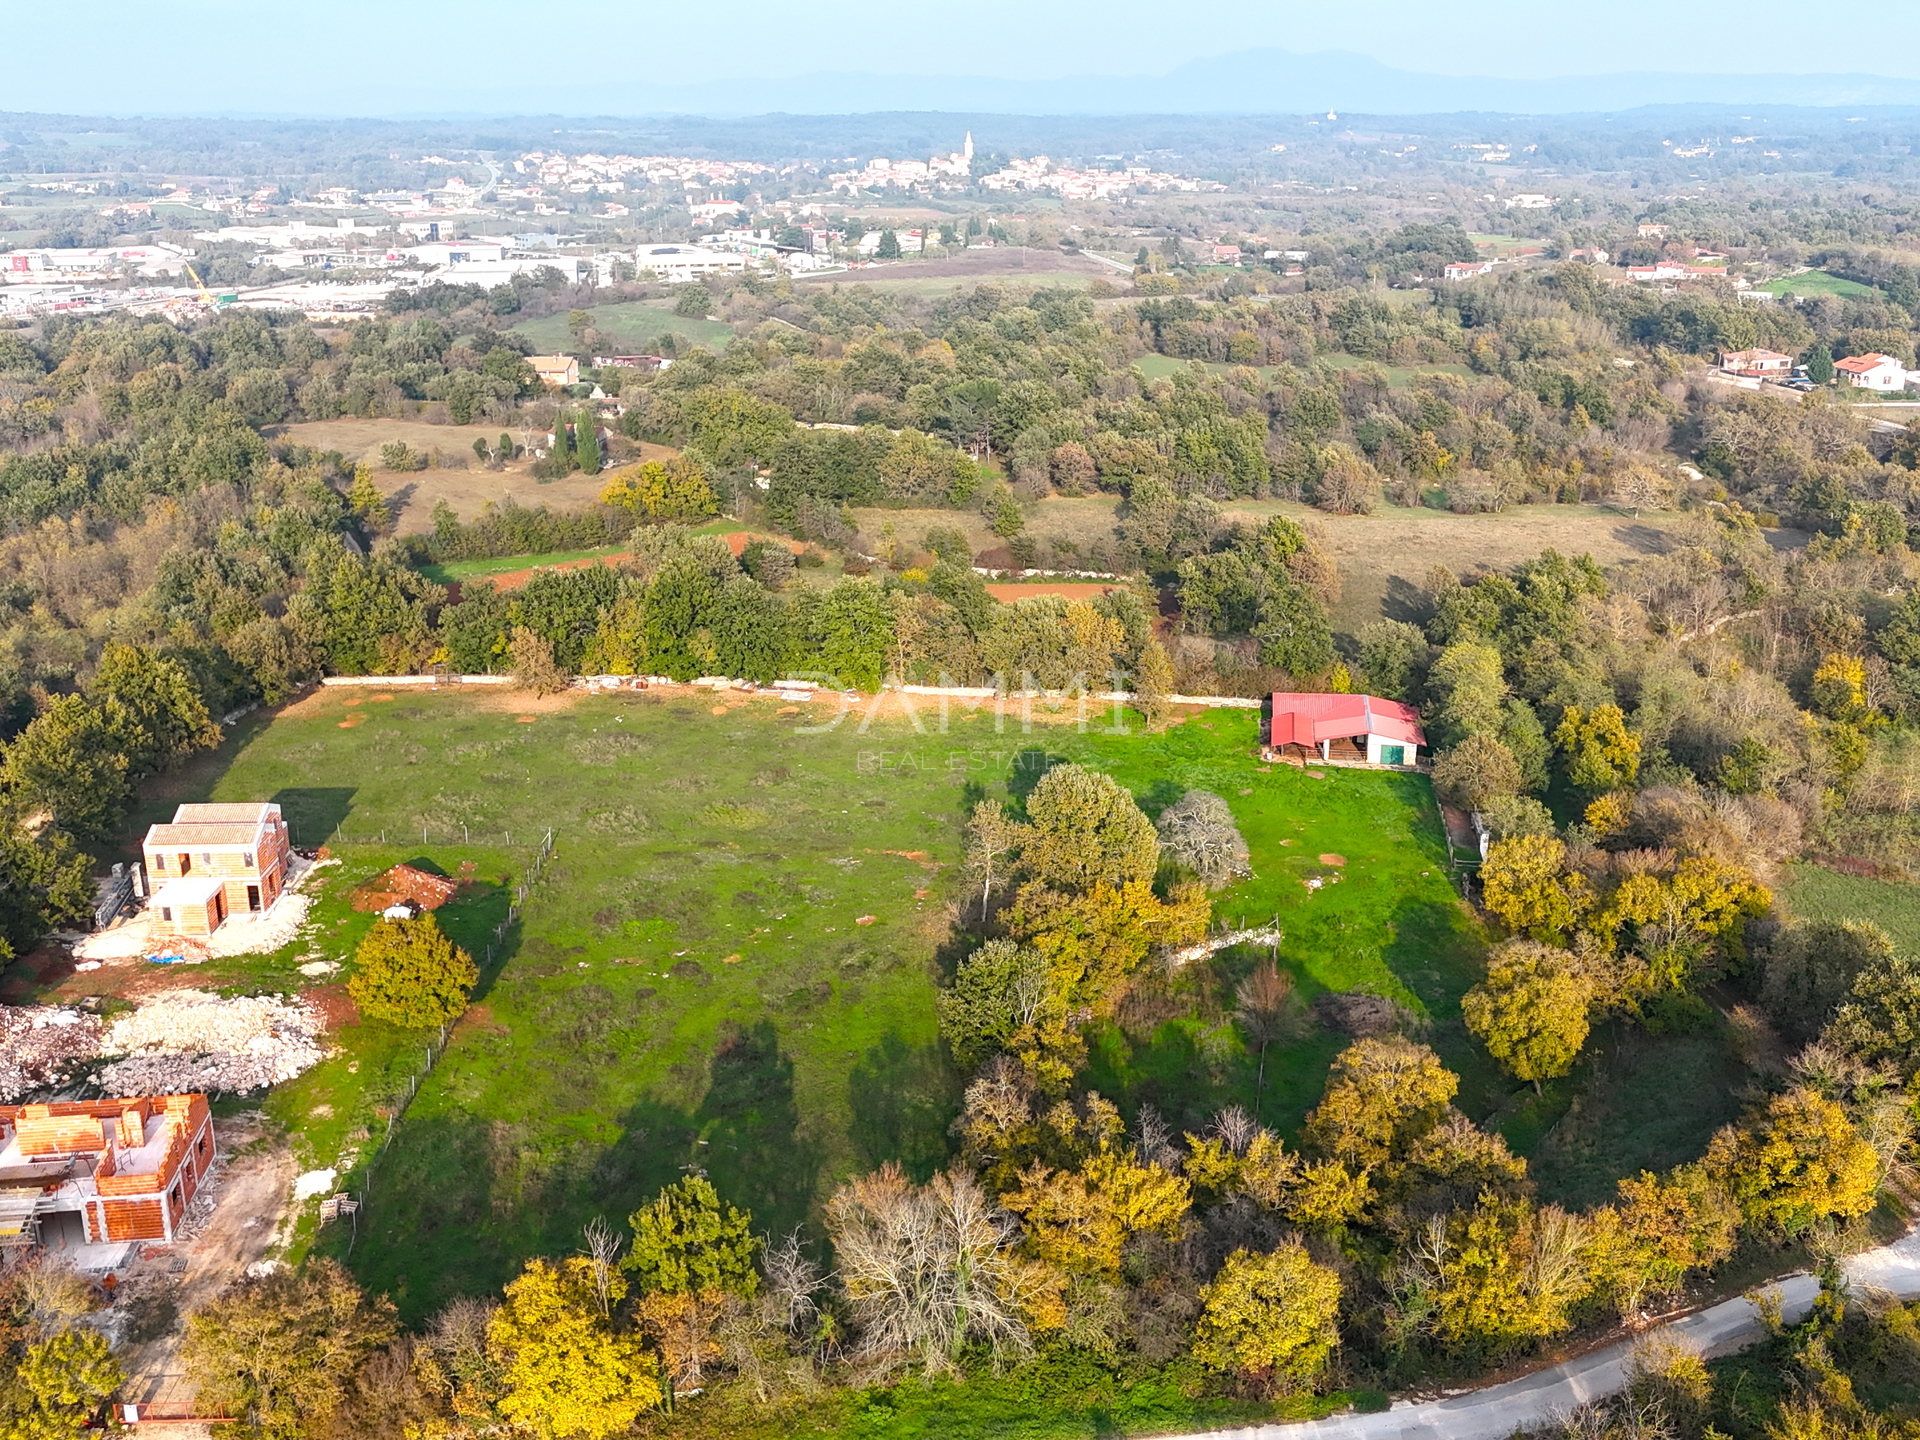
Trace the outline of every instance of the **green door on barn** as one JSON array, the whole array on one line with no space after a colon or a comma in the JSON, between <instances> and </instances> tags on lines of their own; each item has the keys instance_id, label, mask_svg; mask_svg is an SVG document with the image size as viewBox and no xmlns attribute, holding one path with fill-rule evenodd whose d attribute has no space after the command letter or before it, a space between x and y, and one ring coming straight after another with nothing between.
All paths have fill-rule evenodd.
<instances>
[{"instance_id":1,"label":"green door on barn","mask_svg":"<svg viewBox=\"0 0 1920 1440\"><path fill-rule=\"evenodd\" d=\"M1381 763L1392 765L1400 765L1405 763L1405 746L1393 745L1382 745L1380 749Z\"/></svg>"}]
</instances>

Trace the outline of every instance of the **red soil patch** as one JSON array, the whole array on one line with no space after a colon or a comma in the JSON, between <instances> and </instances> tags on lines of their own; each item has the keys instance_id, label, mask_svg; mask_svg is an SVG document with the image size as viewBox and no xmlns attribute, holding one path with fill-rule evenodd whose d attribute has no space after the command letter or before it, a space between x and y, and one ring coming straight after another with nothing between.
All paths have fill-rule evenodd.
<instances>
[{"instance_id":1,"label":"red soil patch","mask_svg":"<svg viewBox=\"0 0 1920 1440\"><path fill-rule=\"evenodd\" d=\"M301 992L301 999L318 1011L323 1018L326 1030L332 1031L346 1025L359 1023L360 1015L344 984L333 984L308 989Z\"/></svg>"},{"instance_id":2,"label":"red soil patch","mask_svg":"<svg viewBox=\"0 0 1920 1440\"><path fill-rule=\"evenodd\" d=\"M615 566L632 558L630 551L612 555L560 562L549 565L530 567L497 575L477 577L468 583L490 582L499 590L510 590L525 585L534 575L545 572L568 571L602 565Z\"/></svg>"},{"instance_id":3,"label":"red soil patch","mask_svg":"<svg viewBox=\"0 0 1920 1440\"><path fill-rule=\"evenodd\" d=\"M727 533L723 537L732 555L737 559L743 552L746 546L756 540L765 540L784 545L793 553L797 555L803 553L806 547L802 542L759 532L741 531Z\"/></svg>"},{"instance_id":4,"label":"red soil patch","mask_svg":"<svg viewBox=\"0 0 1920 1440\"><path fill-rule=\"evenodd\" d=\"M356 714L345 720L337 722L338 728L353 728L365 722L365 716Z\"/></svg>"},{"instance_id":5,"label":"red soil patch","mask_svg":"<svg viewBox=\"0 0 1920 1440\"><path fill-rule=\"evenodd\" d=\"M353 893L350 903L355 910L363 912L380 911L408 899L425 910L437 909L455 897L459 887L456 881L428 873L402 863L374 878Z\"/></svg>"},{"instance_id":6,"label":"red soil patch","mask_svg":"<svg viewBox=\"0 0 1920 1440\"><path fill-rule=\"evenodd\" d=\"M1121 587L1103 582L1006 582L1002 583L989 583L984 587L992 597L1005 603L1036 596L1056 595L1071 599L1092 599Z\"/></svg>"},{"instance_id":7,"label":"red soil patch","mask_svg":"<svg viewBox=\"0 0 1920 1440\"><path fill-rule=\"evenodd\" d=\"M1347 862L1346 857L1333 853L1321 853L1318 858L1321 864L1332 867L1344 866Z\"/></svg>"},{"instance_id":8,"label":"red soil patch","mask_svg":"<svg viewBox=\"0 0 1920 1440\"><path fill-rule=\"evenodd\" d=\"M516 718L516 723L527 724L536 723L538 717L531 715L521 715Z\"/></svg>"}]
</instances>

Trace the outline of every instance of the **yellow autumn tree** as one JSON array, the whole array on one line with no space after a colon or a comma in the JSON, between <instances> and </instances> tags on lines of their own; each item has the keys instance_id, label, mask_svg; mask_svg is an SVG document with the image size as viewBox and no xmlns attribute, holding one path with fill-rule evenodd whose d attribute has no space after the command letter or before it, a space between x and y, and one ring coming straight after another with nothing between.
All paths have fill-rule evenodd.
<instances>
[{"instance_id":1,"label":"yellow autumn tree","mask_svg":"<svg viewBox=\"0 0 1920 1440\"><path fill-rule=\"evenodd\" d=\"M1308 1117L1304 1134L1309 1145L1327 1157L1359 1170L1402 1157L1410 1144L1440 1123L1458 1090L1459 1078L1444 1068L1433 1050L1397 1036L1359 1040L1335 1059L1320 1103Z\"/></svg>"},{"instance_id":2,"label":"yellow autumn tree","mask_svg":"<svg viewBox=\"0 0 1920 1440\"><path fill-rule=\"evenodd\" d=\"M1811 688L1811 697L1815 709L1830 719L1851 723L1866 718L1871 712L1868 694L1866 663L1861 656L1837 652L1824 658L1814 672Z\"/></svg>"},{"instance_id":3,"label":"yellow autumn tree","mask_svg":"<svg viewBox=\"0 0 1920 1440\"><path fill-rule=\"evenodd\" d=\"M505 1289L504 1303L490 1321L487 1345L502 1368L506 1393L499 1408L511 1423L546 1440L598 1440L627 1430L642 1412L659 1404L664 1396L656 1366L635 1336L616 1333L600 1308L593 1263L582 1257L571 1257L557 1266L537 1258ZM616 1274L609 1279L615 1301L624 1293L625 1284Z\"/></svg>"},{"instance_id":4,"label":"yellow autumn tree","mask_svg":"<svg viewBox=\"0 0 1920 1440\"><path fill-rule=\"evenodd\" d=\"M1001 1197L1001 1206L1024 1219L1028 1249L1038 1259L1068 1272L1118 1278L1124 1243L1131 1235L1151 1232L1174 1238L1190 1204L1189 1181L1158 1166L1142 1164L1129 1153L1103 1146L1075 1171L1055 1171L1037 1162L1021 1175L1021 1184Z\"/></svg>"},{"instance_id":5,"label":"yellow autumn tree","mask_svg":"<svg viewBox=\"0 0 1920 1440\"><path fill-rule=\"evenodd\" d=\"M1339 1339L1337 1324L1342 1286L1336 1272L1313 1261L1300 1243L1294 1240L1265 1255L1242 1249L1230 1255L1216 1278L1202 1292L1203 1311L1195 1327L1193 1353L1201 1363L1216 1370L1236 1372L1281 1393L1309 1387L1320 1377Z\"/></svg>"},{"instance_id":6,"label":"yellow autumn tree","mask_svg":"<svg viewBox=\"0 0 1920 1440\"><path fill-rule=\"evenodd\" d=\"M1595 896L1584 876L1566 873L1566 846L1553 835L1517 835L1492 843L1480 870L1484 907L1512 930L1546 943L1564 944L1583 918L1594 908Z\"/></svg>"},{"instance_id":7,"label":"yellow autumn tree","mask_svg":"<svg viewBox=\"0 0 1920 1440\"><path fill-rule=\"evenodd\" d=\"M1538 1092L1541 1080L1567 1074L1589 1032L1588 1010L1593 998L1592 986L1567 952L1534 942L1512 940L1496 948L1489 960L1487 978L1463 996L1462 1010L1468 1028L1480 1039L1494 1059L1516 1078L1533 1082Z\"/></svg>"},{"instance_id":8,"label":"yellow autumn tree","mask_svg":"<svg viewBox=\"0 0 1920 1440\"><path fill-rule=\"evenodd\" d=\"M628 510L638 519L660 521L701 519L718 513L718 501L703 467L694 459L682 456L663 461L649 461L614 472L600 493L601 504Z\"/></svg>"},{"instance_id":9,"label":"yellow autumn tree","mask_svg":"<svg viewBox=\"0 0 1920 1440\"><path fill-rule=\"evenodd\" d=\"M1630 785L1637 776L1641 749L1640 737L1628 730L1622 710L1618 705L1601 705L1588 710L1576 705L1567 706L1552 739L1566 757L1568 777L1576 787L1594 794Z\"/></svg>"},{"instance_id":10,"label":"yellow autumn tree","mask_svg":"<svg viewBox=\"0 0 1920 1440\"><path fill-rule=\"evenodd\" d=\"M1880 1173L1875 1150L1860 1134L1839 1104L1807 1089L1795 1089L1774 1098L1762 1114L1742 1126L1723 1129L1710 1144L1706 1162L1751 1221L1788 1234L1800 1234L1822 1219L1866 1214L1874 1205Z\"/></svg>"}]
</instances>

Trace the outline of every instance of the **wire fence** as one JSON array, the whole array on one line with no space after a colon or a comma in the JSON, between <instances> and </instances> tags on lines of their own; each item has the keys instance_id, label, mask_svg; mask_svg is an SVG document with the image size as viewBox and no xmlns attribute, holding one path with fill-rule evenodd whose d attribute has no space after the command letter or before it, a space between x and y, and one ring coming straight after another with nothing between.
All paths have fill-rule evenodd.
<instances>
[{"instance_id":1,"label":"wire fence","mask_svg":"<svg viewBox=\"0 0 1920 1440\"><path fill-rule=\"evenodd\" d=\"M375 1167L390 1144L402 1119L449 1043L455 1025L451 1021L443 1024L423 1052L423 1065L411 1075L389 1107L385 1128L371 1154L367 1156L359 1172L359 1192L337 1194L322 1202L321 1215L322 1222L344 1215L352 1220L353 1230L347 1250L348 1257L357 1243L358 1213L369 1203ZM551 860L555 849L554 831L548 827L524 876L514 885L507 913L494 929L487 945L484 964L490 967Z\"/></svg>"},{"instance_id":2,"label":"wire fence","mask_svg":"<svg viewBox=\"0 0 1920 1440\"><path fill-rule=\"evenodd\" d=\"M318 835L311 829L304 829L296 822L289 822L290 840L299 849L316 849L321 847L430 845L434 844L511 847L530 843L543 833L538 827L528 827L519 832L474 829L464 824L428 824L347 832L343 824Z\"/></svg>"}]
</instances>

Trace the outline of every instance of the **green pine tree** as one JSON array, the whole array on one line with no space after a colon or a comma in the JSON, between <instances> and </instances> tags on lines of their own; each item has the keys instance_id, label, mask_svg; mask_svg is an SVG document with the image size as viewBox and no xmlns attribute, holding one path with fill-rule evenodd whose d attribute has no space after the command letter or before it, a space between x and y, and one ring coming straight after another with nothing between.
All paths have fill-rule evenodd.
<instances>
[{"instance_id":1,"label":"green pine tree","mask_svg":"<svg viewBox=\"0 0 1920 1440\"><path fill-rule=\"evenodd\" d=\"M876 252L877 259L900 259L902 252L896 233L891 229L886 229L882 233Z\"/></svg>"},{"instance_id":2,"label":"green pine tree","mask_svg":"<svg viewBox=\"0 0 1920 1440\"><path fill-rule=\"evenodd\" d=\"M575 454L578 468L590 475L599 473L603 461L597 436L597 421L592 411L580 413L576 420Z\"/></svg>"}]
</instances>

